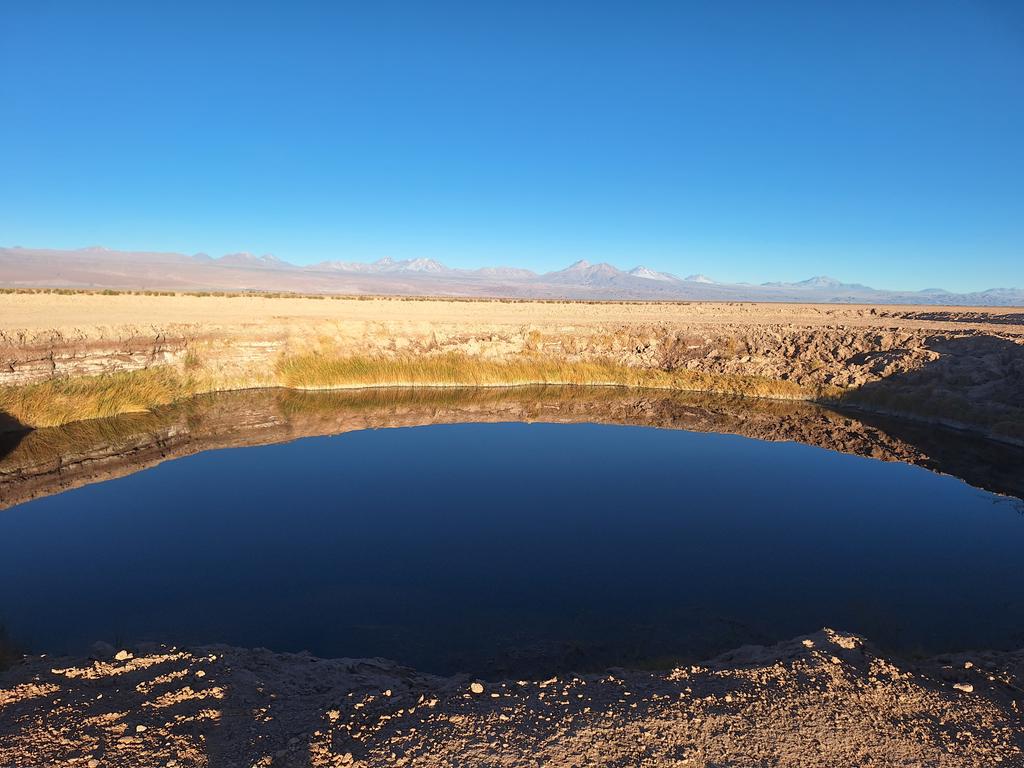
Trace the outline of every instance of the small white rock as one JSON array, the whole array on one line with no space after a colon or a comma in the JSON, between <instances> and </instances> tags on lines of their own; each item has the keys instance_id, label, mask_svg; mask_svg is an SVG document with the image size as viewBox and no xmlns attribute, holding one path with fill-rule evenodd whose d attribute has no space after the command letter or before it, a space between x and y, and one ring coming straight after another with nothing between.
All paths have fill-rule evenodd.
<instances>
[{"instance_id":1,"label":"small white rock","mask_svg":"<svg viewBox=\"0 0 1024 768\"><path fill-rule=\"evenodd\" d=\"M133 658L132 654L126 650L119 650L114 657L116 661L126 661Z\"/></svg>"},{"instance_id":2,"label":"small white rock","mask_svg":"<svg viewBox=\"0 0 1024 768\"><path fill-rule=\"evenodd\" d=\"M484 691L484 687L481 683L477 682L473 682L470 686L470 691L474 694L482 694Z\"/></svg>"},{"instance_id":3,"label":"small white rock","mask_svg":"<svg viewBox=\"0 0 1024 768\"><path fill-rule=\"evenodd\" d=\"M952 686L958 690L967 693L973 692L974 688L972 684L968 683L956 683Z\"/></svg>"}]
</instances>

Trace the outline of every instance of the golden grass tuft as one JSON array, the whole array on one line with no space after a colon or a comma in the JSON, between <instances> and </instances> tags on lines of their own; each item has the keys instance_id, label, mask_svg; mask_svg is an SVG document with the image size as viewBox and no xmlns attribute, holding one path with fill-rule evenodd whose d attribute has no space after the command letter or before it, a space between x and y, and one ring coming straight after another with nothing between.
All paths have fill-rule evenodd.
<instances>
[{"instance_id":1,"label":"golden grass tuft","mask_svg":"<svg viewBox=\"0 0 1024 768\"><path fill-rule=\"evenodd\" d=\"M0 414L7 423L0 426L9 430L12 421L29 428L48 427L123 414L144 412L203 392L273 386L305 390L409 387L414 388L497 387L540 385L609 386L700 392L735 396L803 400L834 396L833 392L755 376L723 375L681 370L669 371L631 367L607 361L564 361L539 356L525 355L498 361L458 354L406 356L402 357L336 356L314 353L283 357L269 376L217 380L199 375L202 361L185 361L184 371L168 366L89 377L62 377L27 386L0 388Z\"/></svg>"},{"instance_id":2,"label":"golden grass tuft","mask_svg":"<svg viewBox=\"0 0 1024 768\"><path fill-rule=\"evenodd\" d=\"M459 354L395 357L339 357L314 353L284 357L277 366L277 376L283 386L301 389L331 389L382 386L433 387L516 386L536 384L553 385L602 385L709 392L750 397L769 397L791 399L810 399L835 393L803 387L793 382L775 380L754 376L722 375L682 370L668 371L630 367L607 361L561 361L537 356L523 356L501 361L491 361Z\"/></svg>"},{"instance_id":3,"label":"golden grass tuft","mask_svg":"<svg viewBox=\"0 0 1024 768\"><path fill-rule=\"evenodd\" d=\"M0 410L23 425L34 428L60 425L83 420L101 418L125 413L142 412L159 405L164 405L194 394L195 389L190 380L183 377L170 367L158 367L141 370L96 376L51 379L41 383L0 389Z\"/></svg>"}]
</instances>

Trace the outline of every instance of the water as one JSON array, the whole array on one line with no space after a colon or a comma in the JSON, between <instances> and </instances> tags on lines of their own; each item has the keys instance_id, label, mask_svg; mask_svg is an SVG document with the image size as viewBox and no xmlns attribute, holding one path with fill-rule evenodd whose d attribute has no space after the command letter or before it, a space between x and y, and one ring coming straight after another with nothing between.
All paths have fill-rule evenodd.
<instances>
[{"instance_id":1,"label":"water","mask_svg":"<svg viewBox=\"0 0 1024 768\"><path fill-rule=\"evenodd\" d=\"M168 462L126 477L27 502L0 513L0 620L14 640L35 652L82 652L98 638L121 646L147 640L181 644L220 642L334 656L384 656L428 671L524 674L697 660L748 642L773 642L827 626L865 634L891 651L907 653L1024 646L1024 519L1017 503L917 467L850 456L800 444L765 442L729 435L590 424L467 424L359 431L268 446L214 450Z\"/></svg>"}]
</instances>

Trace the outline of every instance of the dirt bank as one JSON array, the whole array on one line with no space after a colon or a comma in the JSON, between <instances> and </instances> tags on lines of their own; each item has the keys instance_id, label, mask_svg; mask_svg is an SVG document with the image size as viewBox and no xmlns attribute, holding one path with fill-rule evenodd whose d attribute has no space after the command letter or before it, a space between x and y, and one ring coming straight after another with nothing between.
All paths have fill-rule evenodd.
<instances>
[{"instance_id":1,"label":"dirt bank","mask_svg":"<svg viewBox=\"0 0 1024 768\"><path fill-rule=\"evenodd\" d=\"M32 384L58 377L80 377L164 367L189 375L190 392L283 384L303 386L302 371L284 381L282 361L299 357L419 360L454 354L472 360L540 364L599 364L621 370L681 378L684 388L715 389L715 382L746 377L757 383L749 391L812 398L824 391L837 393L862 407L973 427L1003 438L1024 440L1024 323L1020 314L994 309L869 307L828 305L612 303L293 298L102 295L0 294L0 387Z\"/></svg>"},{"instance_id":2,"label":"dirt bank","mask_svg":"<svg viewBox=\"0 0 1024 768\"><path fill-rule=\"evenodd\" d=\"M28 658L0 675L0 765L24 767L51 763L82 766L412 766L669 766L778 765L793 768L829 765L978 767L1024 765L1024 652L961 654L911 663L884 657L858 636L826 630L771 647L745 647L706 663L659 672L613 671L597 676L562 675L543 681L500 681L433 677L381 660L332 660L219 646L193 649L137 648L115 656L113 648L99 648L94 659Z\"/></svg>"}]
</instances>

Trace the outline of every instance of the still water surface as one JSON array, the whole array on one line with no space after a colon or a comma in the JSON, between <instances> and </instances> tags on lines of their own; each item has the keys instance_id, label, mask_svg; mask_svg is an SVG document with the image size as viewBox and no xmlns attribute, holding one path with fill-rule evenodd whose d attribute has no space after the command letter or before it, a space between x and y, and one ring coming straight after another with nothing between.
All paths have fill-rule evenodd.
<instances>
[{"instance_id":1,"label":"still water surface","mask_svg":"<svg viewBox=\"0 0 1024 768\"><path fill-rule=\"evenodd\" d=\"M35 652L81 652L98 639L121 645L148 640L189 644L217 642L354 657L383 656L433 672L470 671L513 674L698 660L748 642L771 642L827 626L862 633L891 650L907 653L1024 646L1024 522L1019 503L917 467L885 463L796 444L761 442L737 436L585 424L463 424L364 431L255 448L218 450L172 461L130 476L22 504L0 514L0 621L15 640Z\"/></svg>"}]
</instances>

